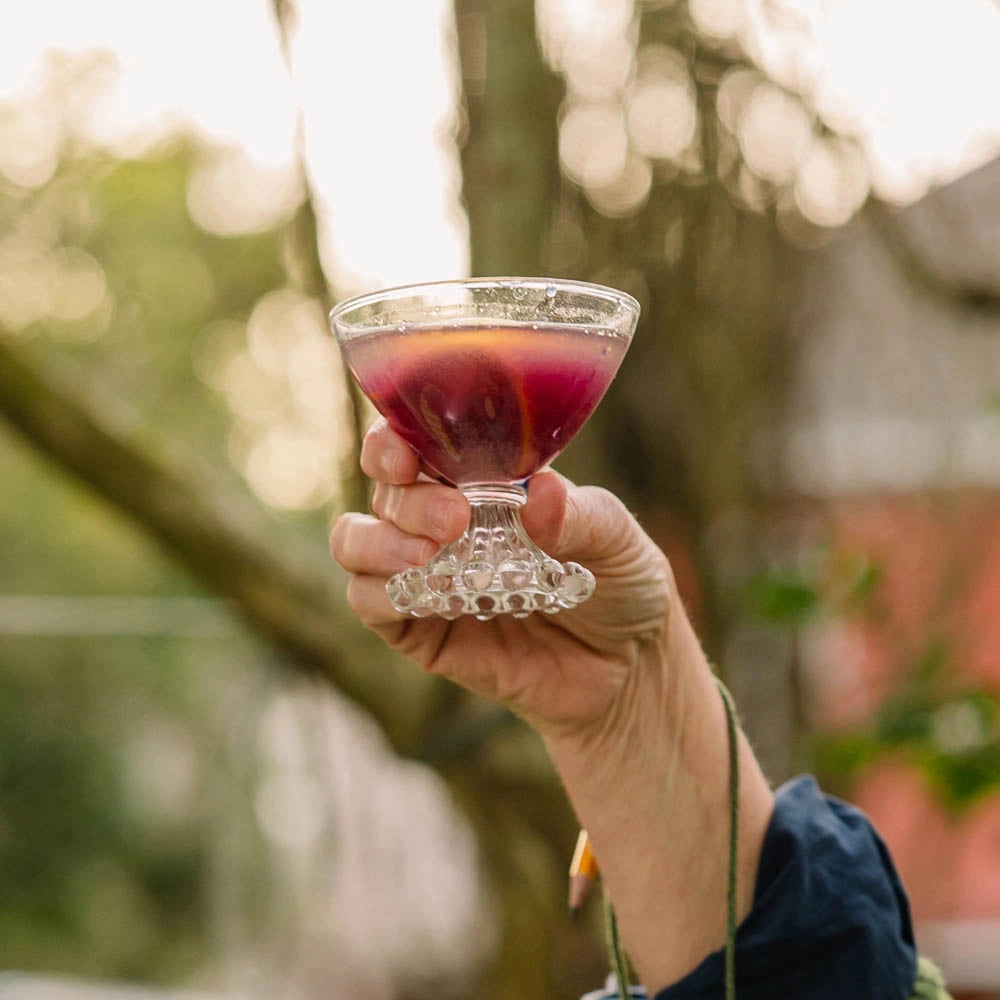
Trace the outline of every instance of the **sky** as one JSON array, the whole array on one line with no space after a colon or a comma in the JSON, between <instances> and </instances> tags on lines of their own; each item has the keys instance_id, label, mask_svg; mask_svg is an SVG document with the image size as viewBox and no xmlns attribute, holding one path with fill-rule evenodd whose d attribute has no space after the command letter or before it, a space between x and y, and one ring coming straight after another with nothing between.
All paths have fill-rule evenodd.
<instances>
[{"instance_id":1,"label":"sky","mask_svg":"<svg viewBox=\"0 0 1000 1000\"><path fill-rule=\"evenodd\" d=\"M88 127L104 140L151 136L172 123L188 122L218 143L238 145L263 176L275 176L292 161L297 104L304 110L309 168L327 220L324 254L339 287L347 291L465 273L468 265L454 154L456 76L451 8L449 0L382 0L376 3L301 0L290 81L277 46L269 0L187 0L139 4L126 0L35 0L20 7L0 37L0 101L21 101L38 89L47 49L111 51L120 65L117 83ZM1000 153L1000 5L991 0L951 0L947 6L894 0L689 0L698 22L722 34L742 33L758 61L782 82L803 91L828 120L857 135L869 158L872 185L879 194L904 204L934 184L947 181ZM543 22L562 22L577 40L616 28L629 7L620 0L539 0ZM8 136L8 157L17 143Z\"/></svg>"}]
</instances>

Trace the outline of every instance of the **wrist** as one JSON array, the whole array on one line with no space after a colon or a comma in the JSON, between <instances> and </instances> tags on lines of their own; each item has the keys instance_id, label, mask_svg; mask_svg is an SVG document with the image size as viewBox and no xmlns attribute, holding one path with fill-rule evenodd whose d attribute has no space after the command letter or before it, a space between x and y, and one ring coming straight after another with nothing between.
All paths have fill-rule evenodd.
<instances>
[{"instance_id":1,"label":"wrist","mask_svg":"<svg viewBox=\"0 0 1000 1000\"><path fill-rule=\"evenodd\" d=\"M655 762L654 758L669 756L678 749L673 745L684 730L683 720L690 715L686 702L693 694L691 680L709 669L674 588L659 626L627 641L605 656L605 673L613 677L612 692L599 715L566 726L537 726L550 756L572 794L578 784L597 793L620 788L631 779L641 780Z\"/></svg>"},{"instance_id":2,"label":"wrist","mask_svg":"<svg viewBox=\"0 0 1000 1000\"><path fill-rule=\"evenodd\" d=\"M648 780L659 756L652 748L672 744L679 734L677 689L682 672L672 671L662 646L651 646L640 650L624 665L618 663L608 668L619 672L614 695L599 716L573 725L540 728L542 740L575 805L593 799L603 801L608 795L618 799L637 792Z\"/></svg>"},{"instance_id":3,"label":"wrist","mask_svg":"<svg viewBox=\"0 0 1000 1000\"><path fill-rule=\"evenodd\" d=\"M601 870L604 887L615 904L624 941L641 976L651 988L665 986L687 973L724 942L729 825L729 740L725 711L715 680L685 615L679 611L661 645L644 650L614 706L600 726L583 733L542 736L582 824L587 828ZM749 912L760 848L772 808L771 794L744 739L740 739L741 776L738 914L741 919Z\"/></svg>"}]
</instances>

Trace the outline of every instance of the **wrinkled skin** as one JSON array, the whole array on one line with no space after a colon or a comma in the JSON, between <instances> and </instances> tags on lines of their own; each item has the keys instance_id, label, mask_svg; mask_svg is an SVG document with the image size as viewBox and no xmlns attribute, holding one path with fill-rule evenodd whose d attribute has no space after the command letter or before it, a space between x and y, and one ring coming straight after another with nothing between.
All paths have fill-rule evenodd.
<instances>
[{"instance_id":1,"label":"wrinkled skin","mask_svg":"<svg viewBox=\"0 0 1000 1000\"><path fill-rule=\"evenodd\" d=\"M576 486L553 471L543 471L531 479L528 501L520 513L527 532L541 548L561 561L575 560L594 572L597 590L581 607L552 616L537 613L521 620L502 615L485 623L466 617L453 621L405 618L393 609L384 590L389 575L425 563L440 546L457 538L468 524L469 506L459 492L421 477L418 459L403 440L380 419L365 437L361 460L363 471L376 482L371 515L348 513L337 519L331 537L332 556L352 575L347 598L360 619L389 644L428 671L445 676L475 692L512 707L545 734L585 734L600 730L608 716L615 713L644 648L664 645L676 592L668 561L618 499L603 489Z\"/></svg>"}]
</instances>

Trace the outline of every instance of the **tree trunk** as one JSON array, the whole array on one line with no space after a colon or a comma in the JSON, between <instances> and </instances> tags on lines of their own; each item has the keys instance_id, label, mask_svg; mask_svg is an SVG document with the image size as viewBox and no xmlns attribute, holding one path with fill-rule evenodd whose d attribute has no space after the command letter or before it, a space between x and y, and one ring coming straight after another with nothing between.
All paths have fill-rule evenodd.
<instances>
[{"instance_id":1,"label":"tree trunk","mask_svg":"<svg viewBox=\"0 0 1000 1000\"><path fill-rule=\"evenodd\" d=\"M561 83L544 62L536 40L534 0L455 0L467 130L461 152L463 198L469 222L472 274L534 276L542 273L545 236L560 186L556 116L562 93ZM466 775L457 791L477 829L499 908L501 942L495 965L486 972L476 995L484 1000L547 1000L574 995L573 976L558 968L559 942L564 935L566 874L573 833L573 819L553 777L544 783L540 795L518 781L504 792L480 779L470 786ZM584 934L576 932L577 945Z\"/></svg>"},{"instance_id":2,"label":"tree trunk","mask_svg":"<svg viewBox=\"0 0 1000 1000\"><path fill-rule=\"evenodd\" d=\"M536 41L534 0L456 0L455 4L467 126L461 153L463 181L462 193L469 222L471 269L474 275L541 275L544 238L560 184L556 116L563 91L559 80L544 63Z\"/></svg>"}]
</instances>

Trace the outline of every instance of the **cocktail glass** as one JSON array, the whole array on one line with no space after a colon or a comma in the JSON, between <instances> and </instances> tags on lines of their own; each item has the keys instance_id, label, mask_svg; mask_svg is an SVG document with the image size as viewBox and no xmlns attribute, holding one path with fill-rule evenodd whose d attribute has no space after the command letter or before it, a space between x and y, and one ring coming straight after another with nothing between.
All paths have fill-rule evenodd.
<instances>
[{"instance_id":1,"label":"cocktail glass","mask_svg":"<svg viewBox=\"0 0 1000 1000\"><path fill-rule=\"evenodd\" d=\"M554 613L581 603L594 592L594 575L574 562L560 563L535 546L522 527L518 509L526 502L526 481L562 451L593 411L617 371L636 327L640 306L630 295L607 287L574 281L537 278L484 278L399 287L351 299L332 309L330 322L346 362L362 391L417 453L427 474L462 491L472 507L469 527L459 539L441 549L426 566L404 570L387 581L387 592L396 610L417 617L436 615L451 619L468 614L484 620L505 612L521 618L535 611Z\"/></svg>"}]
</instances>

